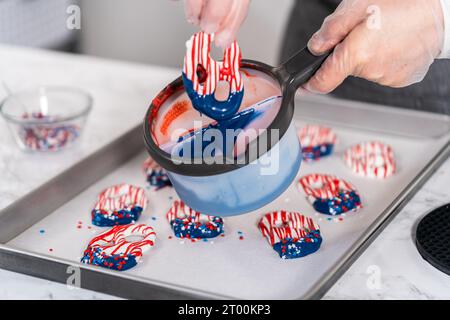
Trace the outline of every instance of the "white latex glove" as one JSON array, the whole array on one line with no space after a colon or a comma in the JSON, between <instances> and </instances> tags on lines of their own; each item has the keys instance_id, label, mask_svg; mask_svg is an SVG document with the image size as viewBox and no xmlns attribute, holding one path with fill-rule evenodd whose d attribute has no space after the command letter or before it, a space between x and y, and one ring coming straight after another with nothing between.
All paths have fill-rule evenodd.
<instances>
[{"instance_id":1,"label":"white latex glove","mask_svg":"<svg viewBox=\"0 0 450 320\"><path fill-rule=\"evenodd\" d=\"M235 40L239 29L247 15L250 0L185 0L185 11L188 22L200 27L205 33L215 33L215 43L216 45L225 49Z\"/></svg>"},{"instance_id":2,"label":"white latex glove","mask_svg":"<svg viewBox=\"0 0 450 320\"><path fill-rule=\"evenodd\" d=\"M439 56L442 50L444 41L444 20L440 0L343 0L334 13L326 18L320 30L309 40L308 47L313 53L318 54L334 49L332 53L313 77L304 87L309 91L320 93L327 93L332 91L349 76L354 76L366 79L389 87L403 87L421 81L424 77L435 58Z\"/></svg>"}]
</instances>

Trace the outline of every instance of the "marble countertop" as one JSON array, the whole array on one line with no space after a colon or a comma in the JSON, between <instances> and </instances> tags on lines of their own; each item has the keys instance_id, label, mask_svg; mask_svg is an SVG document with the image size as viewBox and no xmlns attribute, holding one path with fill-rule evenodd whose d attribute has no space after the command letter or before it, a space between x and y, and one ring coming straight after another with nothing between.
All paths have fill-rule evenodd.
<instances>
[{"instance_id":1,"label":"marble countertop","mask_svg":"<svg viewBox=\"0 0 450 320\"><path fill-rule=\"evenodd\" d=\"M432 210L450 202L450 193L448 187L450 179L450 158L444 163L386 228L328 292L324 298L329 299L450 299L450 276L439 271L423 260L417 250L412 236L420 219Z\"/></svg>"},{"instance_id":2,"label":"marble countertop","mask_svg":"<svg viewBox=\"0 0 450 320\"><path fill-rule=\"evenodd\" d=\"M73 86L85 90L93 96L94 106L87 122L83 136L73 147L58 153L25 153L18 149L3 118L0 121L0 168L2 182L0 186L0 210L62 172L138 124L142 120L150 101L164 86L178 76L179 70L114 61L108 61L98 58L52 52L34 49L25 49L0 45L0 81L5 82L11 91L25 90L41 85ZM0 85L0 100L7 94Z\"/></svg>"},{"instance_id":3,"label":"marble countertop","mask_svg":"<svg viewBox=\"0 0 450 320\"><path fill-rule=\"evenodd\" d=\"M84 137L77 146L57 154L26 154L19 150L5 125L0 126L0 169L2 181L0 185L0 210L71 166L140 122L150 100L163 86L178 76L179 70L106 60L97 58L28 49L0 46L0 81L5 81L13 91L44 84L71 85L87 90L94 96L95 105L85 130ZM429 211L450 201L448 186L450 179L450 158L438 170L382 233L329 291L324 299L450 299L450 277L433 268L421 258L416 249L411 236L418 220ZM0 299L109 299L114 297L82 289L70 288L64 285L7 271L0 269Z\"/></svg>"}]
</instances>

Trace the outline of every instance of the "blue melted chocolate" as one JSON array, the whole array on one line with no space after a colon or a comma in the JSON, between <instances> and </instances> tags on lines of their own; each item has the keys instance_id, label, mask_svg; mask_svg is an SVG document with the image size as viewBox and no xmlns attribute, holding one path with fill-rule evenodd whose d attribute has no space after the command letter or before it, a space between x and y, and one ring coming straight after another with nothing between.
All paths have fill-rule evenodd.
<instances>
[{"instance_id":1,"label":"blue melted chocolate","mask_svg":"<svg viewBox=\"0 0 450 320\"><path fill-rule=\"evenodd\" d=\"M239 113L229 119L220 121L216 123L211 124L206 127L179 138L178 142L180 146L179 150L176 154L181 157L184 157L184 150L189 150L191 159L202 157L206 147L213 143L215 147L211 152L211 156L215 156L219 150L222 154L228 155L232 154L237 137L240 131L247 127L250 123L263 114L263 111L258 111L253 108L249 108ZM205 135L208 135L208 130L214 138L212 141L208 141L208 139L204 139ZM215 135L209 130L219 130L220 135ZM227 129L232 135L232 139L228 139L227 134ZM215 141L217 136L221 137L221 141ZM201 148L196 148L197 144L201 144ZM186 146L186 142L191 145L188 147Z\"/></svg>"},{"instance_id":2,"label":"blue melted chocolate","mask_svg":"<svg viewBox=\"0 0 450 320\"><path fill-rule=\"evenodd\" d=\"M214 217L214 225L210 221L204 223L196 222L188 218L181 219L179 218L174 219L171 223L172 228L175 236L179 238L197 239L214 238L223 233L223 220L219 217Z\"/></svg>"},{"instance_id":3,"label":"blue melted chocolate","mask_svg":"<svg viewBox=\"0 0 450 320\"><path fill-rule=\"evenodd\" d=\"M315 231L310 231L306 237L299 239L283 239L282 241L278 242L273 245L273 249L279 254L281 258L286 259L291 259L303 257L313 253L317 251L320 247L322 242L322 238L319 230L313 230Z\"/></svg>"},{"instance_id":4,"label":"blue melted chocolate","mask_svg":"<svg viewBox=\"0 0 450 320\"><path fill-rule=\"evenodd\" d=\"M337 197L331 198L318 198L314 201L313 206L315 210L321 213L329 215L339 215L346 212L356 209L361 205L361 200L359 195L356 191L352 190L353 191L347 191L339 192Z\"/></svg>"},{"instance_id":5,"label":"blue melted chocolate","mask_svg":"<svg viewBox=\"0 0 450 320\"><path fill-rule=\"evenodd\" d=\"M307 161L311 161L316 160L323 157L328 156L332 154L334 148L334 144L321 144L323 145L311 146L303 148L302 146L302 151L303 159Z\"/></svg>"},{"instance_id":6,"label":"blue melted chocolate","mask_svg":"<svg viewBox=\"0 0 450 320\"><path fill-rule=\"evenodd\" d=\"M129 269L137 265L136 259L133 255L129 254L125 255L121 254L116 254L109 256L101 252L102 250L98 247L88 247L85 251L83 256L81 259L81 263L89 264L102 267L119 271L124 271Z\"/></svg>"},{"instance_id":7,"label":"blue melted chocolate","mask_svg":"<svg viewBox=\"0 0 450 320\"><path fill-rule=\"evenodd\" d=\"M186 77L185 73L183 73L182 77L185 89L195 109L213 119L219 121L229 119L234 116L239 109L243 99L244 94L244 90L236 92L231 92L226 100L222 101L218 101L215 97L214 93L206 95L202 95L198 93L194 90L193 82Z\"/></svg>"},{"instance_id":8,"label":"blue melted chocolate","mask_svg":"<svg viewBox=\"0 0 450 320\"><path fill-rule=\"evenodd\" d=\"M121 210L111 213L100 210L92 210L91 214L92 218L92 223L97 226L103 227L107 227L119 225L124 225L136 222L139 218L143 210L143 208L139 206L135 206L128 210Z\"/></svg>"}]
</instances>

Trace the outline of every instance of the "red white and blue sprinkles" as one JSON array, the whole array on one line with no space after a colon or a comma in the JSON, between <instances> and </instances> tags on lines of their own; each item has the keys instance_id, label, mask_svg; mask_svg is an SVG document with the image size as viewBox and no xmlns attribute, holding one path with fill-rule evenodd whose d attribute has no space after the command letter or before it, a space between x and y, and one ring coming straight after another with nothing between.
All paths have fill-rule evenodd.
<instances>
[{"instance_id":1,"label":"red white and blue sprinkles","mask_svg":"<svg viewBox=\"0 0 450 320\"><path fill-rule=\"evenodd\" d=\"M19 138L24 147L33 151L58 151L76 140L80 134L80 127L76 125L58 123L58 117L53 117L45 115L41 113L34 113L30 114L26 113L21 117L25 120L33 120L33 122L34 123L24 123L19 130Z\"/></svg>"},{"instance_id":2,"label":"red white and blue sprinkles","mask_svg":"<svg viewBox=\"0 0 450 320\"><path fill-rule=\"evenodd\" d=\"M267 239L269 243L282 259L288 259L299 258L314 253L320 248L322 241L319 226L310 218L296 212L290 212L281 210L265 214L261 219L258 226L263 236Z\"/></svg>"},{"instance_id":3,"label":"red white and blue sprinkles","mask_svg":"<svg viewBox=\"0 0 450 320\"><path fill-rule=\"evenodd\" d=\"M100 193L91 213L92 221L93 224L101 227L128 224L136 222L139 218L141 214L145 209L148 201L143 188L127 184L119 184L106 189Z\"/></svg>"},{"instance_id":4,"label":"red white and blue sprinkles","mask_svg":"<svg viewBox=\"0 0 450 320\"><path fill-rule=\"evenodd\" d=\"M330 215L340 215L349 211L356 210L362 207L360 196L353 185L346 181L338 178L332 175L320 174L310 174L303 177L299 180L299 184L305 193L309 201L317 212Z\"/></svg>"},{"instance_id":5,"label":"red white and blue sprinkles","mask_svg":"<svg viewBox=\"0 0 450 320\"><path fill-rule=\"evenodd\" d=\"M208 215L197 212L189 207L181 200L175 200L166 215L167 219L171 226L175 236L182 239L186 238L194 241L207 238L213 238L222 234L224 230L223 227L223 220L221 217Z\"/></svg>"},{"instance_id":6,"label":"red white and blue sprinkles","mask_svg":"<svg viewBox=\"0 0 450 320\"><path fill-rule=\"evenodd\" d=\"M89 243L81 259L82 263L89 264L120 271L124 271L136 266L143 256L143 253L154 246L156 238L156 234L152 227L142 224L128 224L130 225L116 226L105 232L93 238ZM143 239L133 242L126 241L129 236L139 236Z\"/></svg>"}]
</instances>

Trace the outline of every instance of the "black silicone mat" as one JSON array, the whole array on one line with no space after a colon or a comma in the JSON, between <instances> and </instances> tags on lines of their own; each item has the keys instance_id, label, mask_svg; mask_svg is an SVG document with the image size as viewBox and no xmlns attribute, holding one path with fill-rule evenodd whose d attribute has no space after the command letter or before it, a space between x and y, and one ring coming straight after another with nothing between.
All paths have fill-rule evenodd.
<instances>
[{"instance_id":1,"label":"black silicone mat","mask_svg":"<svg viewBox=\"0 0 450 320\"><path fill-rule=\"evenodd\" d=\"M416 244L419 252L423 258L436 268L445 273L450 275L450 204L447 204L434 210L425 216L418 224L416 232Z\"/></svg>"}]
</instances>

